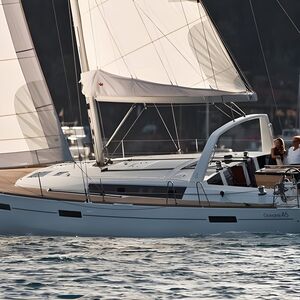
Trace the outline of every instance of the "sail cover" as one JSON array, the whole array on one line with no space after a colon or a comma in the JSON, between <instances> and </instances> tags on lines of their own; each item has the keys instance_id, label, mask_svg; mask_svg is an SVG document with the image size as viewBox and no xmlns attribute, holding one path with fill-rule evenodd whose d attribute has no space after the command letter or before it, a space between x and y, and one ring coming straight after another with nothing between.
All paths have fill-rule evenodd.
<instances>
[{"instance_id":1,"label":"sail cover","mask_svg":"<svg viewBox=\"0 0 300 300\"><path fill-rule=\"evenodd\" d=\"M70 160L70 153L68 149L59 124L55 109L39 64L24 15L20 1L16 0L0 0L0 38L1 42L0 53L0 149L0 167L10 167L34 165Z\"/></svg>"},{"instance_id":2,"label":"sail cover","mask_svg":"<svg viewBox=\"0 0 300 300\"><path fill-rule=\"evenodd\" d=\"M79 5L85 45L89 67L89 71L82 74L83 93L89 97L93 97L101 101L175 103L242 101L256 100L255 94L246 87L220 38L201 1L191 0L78 0Z\"/></svg>"}]
</instances>

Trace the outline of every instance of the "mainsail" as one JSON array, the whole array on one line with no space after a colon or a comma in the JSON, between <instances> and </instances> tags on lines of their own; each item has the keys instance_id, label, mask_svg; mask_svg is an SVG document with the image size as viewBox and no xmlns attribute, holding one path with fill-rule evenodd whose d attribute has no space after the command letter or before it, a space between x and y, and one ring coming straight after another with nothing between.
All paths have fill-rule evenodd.
<instances>
[{"instance_id":1,"label":"mainsail","mask_svg":"<svg viewBox=\"0 0 300 300\"><path fill-rule=\"evenodd\" d=\"M201 1L189 0L78 0L79 4L85 45L89 67L89 71L82 73L83 92L88 97L93 97L100 101L136 102L149 103L189 103L243 101L256 100L256 95L248 87L242 79L206 11Z\"/></svg>"},{"instance_id":2,"label":"mainsail","mask_svg":"<svg viewBox=\"0 0 300 300\"><path fill-rule=\"evenodd\" d=\"M1 41L0 54L0 89L1 93L0 118L0 167L9 167L35 165L55 162L59 162L72 159L61 130L55 109L38 61L25 18L22 6L19 0L0 0L0 37Z\"/></svg>"}]
</instances>

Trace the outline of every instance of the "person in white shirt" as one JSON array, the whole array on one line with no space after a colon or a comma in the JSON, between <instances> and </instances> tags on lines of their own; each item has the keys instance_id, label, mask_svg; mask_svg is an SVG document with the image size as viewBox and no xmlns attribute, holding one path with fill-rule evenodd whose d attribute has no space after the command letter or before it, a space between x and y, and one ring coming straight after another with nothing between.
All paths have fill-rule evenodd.
<instances>
[{"instance_id":1,"label":"person in white shirt","mask_svg":"<svg viewBox=\"0 0 300 300\"><path fill-rule=\"evenodd\" d=\"M292 146L288 149L287 158L287 164L292 165L300 165L300 136L294 136L292 142Z\"/></svg>"}]
</instances>

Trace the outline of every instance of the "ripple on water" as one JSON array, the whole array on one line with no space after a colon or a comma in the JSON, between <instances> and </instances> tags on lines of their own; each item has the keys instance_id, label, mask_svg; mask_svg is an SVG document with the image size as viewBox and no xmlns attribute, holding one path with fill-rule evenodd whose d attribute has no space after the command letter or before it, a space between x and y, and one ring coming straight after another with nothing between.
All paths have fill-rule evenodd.
<instances>
[{"instance_id":1,"label":"ripple on water","mask_svg":"<svg viewBox=\"0 0 300 300\"><path fill-rule=\"evenodd\" d=\"M300 235L278 235L229 233L222 235L201 236L190 238L157 239L91 238L40 237L0 237L0 259L1 263L0 274L0 298L7 299L185 299L237 299L241 300L264 299L275 299L300 300Z\"/></svg>"}]
</instances>

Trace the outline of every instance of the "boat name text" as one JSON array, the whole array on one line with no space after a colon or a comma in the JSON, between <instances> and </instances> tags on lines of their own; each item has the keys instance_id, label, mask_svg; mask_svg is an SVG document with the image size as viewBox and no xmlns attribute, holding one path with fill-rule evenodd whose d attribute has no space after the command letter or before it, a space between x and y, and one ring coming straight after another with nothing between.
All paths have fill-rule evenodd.
<instances>
[{"instance_id":1,"label":"boat name text","mask_svg":"<svg viewBox=\"0 0 300 300\"><path fill-rule=\"evenodd\" d=\"M276 218L289 217L289 216L288 212L284 211L280 213L265 213L262 215L266 218Z\"/></svg>"}]
</instances>

